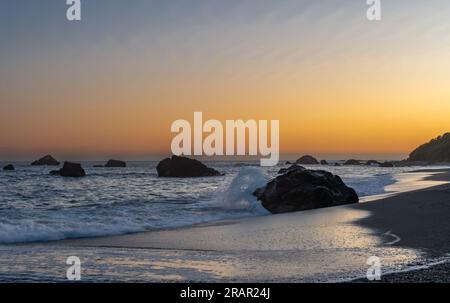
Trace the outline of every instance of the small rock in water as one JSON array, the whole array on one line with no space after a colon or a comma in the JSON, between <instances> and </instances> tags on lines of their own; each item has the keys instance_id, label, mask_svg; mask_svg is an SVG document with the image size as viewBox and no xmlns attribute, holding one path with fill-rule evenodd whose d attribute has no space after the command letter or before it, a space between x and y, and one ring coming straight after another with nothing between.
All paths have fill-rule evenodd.
<instances>
[{"instance_id":1,"label":"small rock in water","mask_svg":"<svg viewBox=\"0 0 450 303\"><path fill-rule=\"evenodd\" d=\"M157 166L158 177L202 177L219 176L223 174L214 169L208 167L199 161L197 160L184 157L172 156L171 158L167 158L161 161Z\"/></svg>"},{"instance_id":2,"label":"small rock in water","mask_svg":"<svg viewBox=\"0 0 450 303\"><path fill-rule=\"evenodd\" d=\"M4 165L3 170L8 171L14 171L15 169L15 167L11 164L9 164L5 166Z\"/></svg>"},{"instance_id":3,"label":"small rock in water","mask_svg":"<svg viewBox=\"0 0 450 303\"><path fill-rule=\"evenodd\" d=\"M126 167L126 162L118 160L112 160L114 159L110 160L106 163L104 167Z\"/></svg>"},{"instance_id":4,"label":"small rock in water","mask_svg":"<svg viewBox=\"0 0 450 303\"><path fill-rule=\"evenodd\" d=\"M305 155L307 156L303 156L296 161L297 164L310 165L315 165L319 164L318 160L315 158L309 155Z\"/></svg>"},{"instance_id":5,"label":"small rock in water","mask_svg":"<svg viewBox=\"0 0 450 303\"><path fill-rule=\"evenodd\" d=\"M43 157L42 158L31 163L32 166L42 166L46 165L51 166L58 166L60 163L56 160L50 155L47 155Z\"/></svg>"},{"instance_id":6,"label":"small rock in water","mask_svg":"<svg viewBox=\"0 0 450 303\"><path fill-rule=\"evenodd\" d=\"M343 164L346 165L361 165L361 162L359 160L351 159L349 160L348 160Z\"/></svg>"},{"instance_id":7,"label":"small rock in water","mask_svg":"<svg viewBox=\"0 0 450 303\"><path fill-rule=\"evenodd\" d=\"M86 176L86 174L84 170L81 165L82 164L69 162L64 162L64 163L63 167L59 170L51 171L50 174L53 175L58 175L64 177L82 177Z\"/></svg>"}]
</instances>

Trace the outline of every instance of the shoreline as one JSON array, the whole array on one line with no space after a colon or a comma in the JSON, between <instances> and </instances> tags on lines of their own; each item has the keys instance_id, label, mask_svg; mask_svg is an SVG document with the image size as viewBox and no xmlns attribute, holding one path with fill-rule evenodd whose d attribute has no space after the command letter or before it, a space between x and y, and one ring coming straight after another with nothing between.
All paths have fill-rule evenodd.
<instances>
[{"instance_id":1,"label":"shoreline","mask_svg":"<svg viewBox=\"0 0 450 303\"><path fill-rule=\"evenodd\" d=\"M403 221L395 226L403 225L401 229L410 229L412 220L416 226L415 230L419 233L403 239L403 245L424 251L428 254L439 261L433 262L397 272L389 272L383 275L380 281L369 281L365 278L359 278L349 281L352 283L450 283L450 229L448 225L444 225L445 231L440 230L437 234L435 226L430 227L430 220L434 218L438 221L440 216L434 215L430 212L419 216L415 216L406 222ZM403 204L408 201L412 203L421 204L418 206L426 211L425 203L418 202L434 193L434 199L433 203L442 203L442 205L446 205L447 213L444 212L444 218L450 219L450 187L449 183L450 177L450 169L444 169L431 170L424 169L410 172L411 173L428 173L433 172L434 174L425 177L423 181L433 181L444 182L443 184L409 192L400 193L399 195L405 195L405 200ZM383 223L396 221L392 217L388 218L377 218L372 216L363 219L357 223L376 229ZM381 205L367 204L363 208L376 214ZM385 198L387 203L392 202L389 198L395 198L395 196ZM420 220L427 217L429 220ZM436 240L441 235L442 239Z\"/></svg>"},{"instance_id":2,"label":"shoreline","mask_svg":"<svg viewBox=\"0 0 450 303\"><path fill-rule=\"evenodd\" d=\"M447 268L447 263L432 266L424 270L423 266L450 252L450 170L426 171L430 174L423 181L433 181L446 182L439 185L401 193L383 199L362 203L302 212L234 220L221 222L212 222L196 226L107 237L63 240L53 244L72 247L157 250L162 251L188 251L196 253L212 253L249 256L254 259L271 260L289 272L290 278L279 278L280 281L311 281L315 282L346 281L360 282L359 276L364 276L364 270L358 275L345 277L333 276L333 270L340 270L330 265L323 277L318 259L308 253L318 250L328 262L342 262L336 266L355 266L354 275L360 268L365 270L366 265L362 263L368 253L379 253L388 265L389 269L384 281L423 281L423 275L410 273L421 272L431 272L442 273L442 268ZM269 272L264 275L265 271L257 270L253 273L236 273L233 277L240 281L256 281L260 282L273 281L274 276L286 274L269 266ZM240 260L236 262L251 271L255 265L254 261ZM345 258L358 258L358 264L347 264ZM435 282L445 281L446 277L440 277L436 274L432 276ZM294 258L309 260L310 264L298 264ZM291 256L288 260L278 257L272 255L280 253ZM308 271L295 278L295 271ZM393 236L398 237L398 241L393 241ZM296 270L290 271L287 267L292 267ZM229 281L225 278L218 281Z\"/></svg>"},{"instance_id":3,"label":"shoreline","mask_svg":"<svg viewBox=\"0 0 450 303\"><path fill-rule=\"evenodd\" d=\"M387 198L396 196L405 193L429 188L450 183L450 176L447 177L445 173L450 172L450 168L445 169L441 168L434 169L427 169L415 170L394 174L395 182L386 186L385 188L385 193L361 197L359 203L363 203L382 200Z\"/></svg>"},{"instance_id":4,"label":"shoreline","mask_svg":"<svg viewBox=\"0 0 450 303\"><path fill-rule=\"evenodd\" d=\"M369 211L372 215L360 220L356 223L374 230L379 230L381 227L388 226L390 231L405 235L401 240L400 245L416 249L421 249L432 255L437 255L450 252L450 169L446 170L441 170L435 174L426 177L424 181L442 182L442 184L417 190L404 192L394 196L379 200L353 205L357 209Z\"/></svg>"},{"instance_id":5,"label":"shoreline","mask_svg":"<svg viewBox=\"0 0 450 303\"><path fill-rule=\"evenodd\" d=\"M364 277L368 267L366 261L369 256L380 256L386 273L382 281L416 282L425 281L431 276L432 282L447 281L449 264L445 262L424 268L450 253L450 169L438 171L430 170L419 173L431 174L422 181L445 182L445 184L397 194L383 199L368 202L300 212L204 223L193 226L112 236L61 240L50 242L20 243L0 246L0 261L10 265L12 260L19 265L16 272L13 267L10 274L18 273L19 277L11 279L20 281L21 268L33 268L37 271L35 280L60 281L54 267L64 263L63 255L75 255L88 261L85 276L86 282L91 278L93 282L108 281L170 282L367 282ZM33 258L50 263L45 267L36 268ZM0 281L12 281L7 276L3 278L0 272ZM393 234L401 240L394 242ZM28 259L30 251L34 257Z\"/></svg>"},{"instance_id":6,"label":"shoreline","mask_svg":"<svg viewBox=\"0 0 450 303\"><path fill-rule=\"evenodd\" d=\"M260 220L266 218L277 216L285 216L293 214L305 214L316 211L326 212L328 210L336 208L353 208L359 210L364 210L373 211L371 203L388 202L397 197L409 193L414 194L425 190L429 190L443 186L448 184L450 188L450 168L446 169L438 168L440 169L424 169L396 174L398 175L409 175L414 174L415 178L409 178L405 181L401 179L396 179L396 182L386 187L389 188L394 188L399 191L394 191L381 194L363 197L359 203L328 208L322 208L299 212L288 213L276 215L274 214L269 214L266 216L262 216L238 218L233 218L215 221L210 221L198 223L192 225L166 228L154 230L128 233L124 234L100 236L91 237L73 238L50 241L42 242L27 242L30 243L77 243L81 244L93 240L114 239L119 238L158 233L162 233L196 228L217 227L238 224L245 221ZM369 214L356 223L360 224L364 224L364 219L369 218L373 214ZM407 187L399 185L401 183L408 183ZM411 181L414 183L412 186ZM368 206L363 205L368 204Z\"/></svg>"}]
</instances>

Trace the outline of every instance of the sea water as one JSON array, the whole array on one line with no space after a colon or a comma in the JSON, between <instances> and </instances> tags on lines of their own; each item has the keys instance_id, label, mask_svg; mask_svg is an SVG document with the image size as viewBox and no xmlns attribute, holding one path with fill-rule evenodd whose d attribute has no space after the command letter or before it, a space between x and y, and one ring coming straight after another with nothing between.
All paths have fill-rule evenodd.
<instances>
[{"instance_id":1,"label":"sea water","mask_svg":"<svg viewBox=\"0 0 450 303\"><path fill-rule=\"evenodd\" d=\"M88 176L81 178L63 178L49 175L50 167L34 167L26 163L15 163L16 171L8 172L0 170L0 244L56 240L72 238L112 235L180 227L228 219L242 218L269 215L252 194L255 189L262 186L269 180L277 176L278 170L286 165L263 168L258 166L259 162L238 162L223 161L205 163L225 174L224 176L203 178L158 178L156 170L157 162L129 162L127 168L93 168L94 162L82 162ZM419 168L384 168L369 166L325 166L317 165L308 168L328 170L340 176L347 185L354 188L361 198L387 193L386 188L395 183L398 174Z\"/></svg>"}]
</instances>

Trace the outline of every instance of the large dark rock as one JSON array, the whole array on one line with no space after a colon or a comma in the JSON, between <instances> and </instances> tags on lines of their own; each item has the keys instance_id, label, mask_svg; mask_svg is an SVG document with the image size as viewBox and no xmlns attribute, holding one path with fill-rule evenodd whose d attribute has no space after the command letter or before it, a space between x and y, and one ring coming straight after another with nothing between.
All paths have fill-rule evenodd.
<instances>
[{"instance_id":1,"label":"large dark rock","mask_svg":"<svg viewBox=\"0 0 450 303\"><path fill-rule=\"evenodd\" d=\"M171 158L167 158L161 161L157 166L158 177L200 177L219 176L222 174L212 168L208 167L199 161L197 160L184 157L172 156Z\"/></svg>"},{"instance_id":2,"label":"large dark rock","mask_svg":"<svg viewBox=\"0 0 450 303\"><path fill-rule=\"evenodd\" d=\"M106 163L104 167L126 167L126 162L118 160L112 160L114 159L110 160Z\"/></svg>"},{"instance_id":3,"label":"large dark rock","mask_svg":"<svg viewBox=\"0 0 450 303\"><path fill-rule=\"evenodd\" d=\"M9 164L5 166L4 165L3 170L8 171L14 171L15 169L15 167L11 164Z\"/></svg>"},{"instance_id":4,"label":"large dark rock","mask_svg":"<svg viewBox=\"0 0 450 303\"><path fill-rule=\"evenodd\" d=\"M298 167L299 168L305 169L305 168L296 164L291 165L289 168L283 168L278 171L278 174L284 174L293 169Z\"/></svg>"},{"instance_id":5,"label":"large dark rock","mask_svg":"<svg viewBox=\"0 0 450 303\"><path fill-rule=\"evenodd\" d=\"M47 155L43 157L42 158L31 163L32 166L42 166L46 165L51 166L57 166L61 163L56 160L50 155Z\"/></svg>"},{"instance_id":6,"label":"large dark rock","mask_svg":"<svg viewBox=\"0 0 450 303\"><path fill-rule=\"evenodd\" d=\"M315 165L319 164L318 160L315 158L309 155L304 155L306 156L303 156L296 161L297 164L310 165Z\"/></svg>"},{"instance_id":7,"label":"large dark rock","mask_svg":"<svg viewBox=\"0 0 450 303\"><path fill-rule=\"evenodd\" d=\"M84 170L81 165L82 164L69 162L64 162L64 163L63 167L59 170L51 171L50 174L54 175L58 175L64 177L82 177L86 176L86 174Z\"/></svg>"},{"instance_id":8,"label":"large dark rock","mask_svg":"<svg viewBox=\"0 0 450 303\"><path fill-rule=\"evenodd\" d=\"M277 177L271 181L264 187L257 189L254 194L262 203L263 206L272 213L283 213L335 206L353 203L357 203L359 199L355 191L351 188L345 185L339 176L334 175L329 172L320 170L309 170L297 165L294 165L285 171L283 175Z\"/></svg>"},{"instance_id":9,"label":"large dark rock","mask_svg":"<svg viewBox=\"0 0 450 303\"><path fill-rule=\"evenodd\" d=\"M429 163L441 163L445 162L450 163L450 133L447 133L434 139L427 143L422 145L414 150L409 156L408 161L410 162L425 161Z\"/></svg>"},{"instance_id":10,"label":"large dark rock","mask_svg":"<svg viewBox=\"0 0 450 303\"><path fill-rule=\"evenodd\" d=\"M348 160L343 164L346 165L361 165L361 162L359 160L351 159L349 160Z\"/></svg>"}]
</instances>

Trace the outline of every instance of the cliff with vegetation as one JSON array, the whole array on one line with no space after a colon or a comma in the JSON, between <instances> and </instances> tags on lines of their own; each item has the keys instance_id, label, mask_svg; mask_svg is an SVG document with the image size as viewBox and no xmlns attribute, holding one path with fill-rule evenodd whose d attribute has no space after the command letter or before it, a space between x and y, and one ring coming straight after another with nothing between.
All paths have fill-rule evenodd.
<instances>
[{"instance_id":1,"label":"cliff with vegetation","mask_svg":"<svg viewBox=\"0 0 450 303\"><path fill-rule=\"evenodd\" d=\"M434 139L427 143L422 145L413 151L409 156L408 161L425 161L429 163L435 163L450 162L450 133L447 133Z\"/></svg>"}]
</instances>

